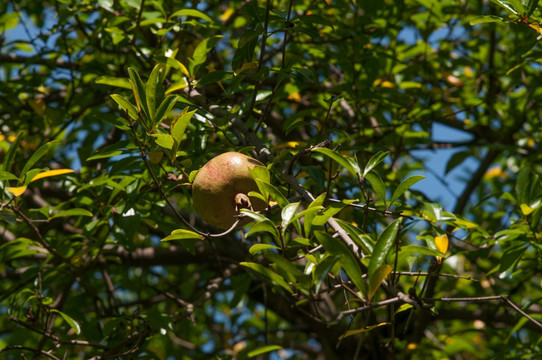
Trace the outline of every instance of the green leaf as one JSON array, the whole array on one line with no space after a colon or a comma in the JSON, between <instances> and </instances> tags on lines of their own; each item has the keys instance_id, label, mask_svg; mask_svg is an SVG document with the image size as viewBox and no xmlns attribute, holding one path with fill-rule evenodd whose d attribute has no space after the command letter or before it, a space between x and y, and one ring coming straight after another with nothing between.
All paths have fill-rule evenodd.
<instances>
[{"instance_id":1,"label":"green leaf","mask_svg":"<svg viewBox=\"0 0 542 360\"><path fill-rule=\"evenodd\" d=\"M108 76L100 76L94 81L98 84L108 85L111 86L123 88L131 90L132 88L129 80L125 78L116 77Z\"/></svg>"},{"instance_id":2,"label":"green leaf","mask_svg":"<svg viewBox=\"0 0 542 360\"><path fill-rule=\"evenodd\" d=\"M290 293L294 293L283 277L262 265L257 263L249 262L241 262L240 265L251 269L262 275L273 282L289 292Z\"/></svg>"},{"instance_id":3,"label":"green leaf","mask_svg":"<svg viewBox=\"0 0 542 360\"><path fill-rule=\"evenodd\" d=\"M74 331L78 336L81 332L81 330L80 326L77 321L76 321L72 318L63 312L60 311L56 309L50 309L51 312L59 314L68 324Z\"/></svg>"},{"instance_id":4,"label":"green leaf","mask_svg":"<svg viewBox=\"0 0 542 360\"><path fill-rule=\"evenodd\" d=\"M484 23L502 22L506 19L504 18L499 16L491 15L485 15L481 16L478 16L470 20L468 24L473 25Z\"/></svg>"},{"instance_id":5,"label":"green leaf","mask_svg":"<svg viewBox=\"0 0 542 360\"><path fill-rule=\"evenodd\" d=\"M153 124L153 128L161 123L169 113L171 110L175 105L180 98L178 95L168 95L161 103L156 111L155 116L155 121Z\"/></svg>"},{"instance_id":6,"label":"green leaf","mask_svg":"<svg viewBox=\"0 0 542 360\"><path fill-rule=\"evenodd\" d=\"M282 229L282 232L285 233L288 226L293 220L296 214L300 204L299 202L294 202L296 203L291 203L286 206L282 209L281 215L282 221L281 225Z\"/></svg>"},{"instance_id":7,"label":"green leaf","mask_svg":"<svg viewBox=\"0 0 542 360\"><path fill-rule=\"evenodd\" d=\"M3 170L8 171L9 171L13 163L15 156L18 152L18 148L21 141L23 137L23 132L19 132L17 136L10 146L3 160Z\"/></svg>"},{"instance_id":8,"label":"green leaf","mask_svg":"<svg viewBox=\"0 0 542 360\"><path fill-rule=\"evenodd\" d=\"M423 179L425 179L425 176L419 175L414 175L404 180L396 189L393 194L390 202L390 206L392 206L397 199L407 190L416 183Z\"/></svg>"},{"instance_id":9,"label":"green leaf","mask_svg":"<svg viewBox=\"0 0 542 360\"><path fill-rule=\"evenodd\" d=\"M315 216L312 222L312 225L317 226L321 226L325 224L329 219L338 213L346 206L351 203L355 202L355 200L344 200L341 202L333 202L324 210L323 210L321 214Z\"/></svg>"},{"instance_id":10,"label":"green leaf","mask_svg":"<svg viewBox=\"0 0 542 360\"><path fill-rule=\"evenodd\" d=\"M462 163L467 158L472 155L472 151L468 150L466 151L460 151L453 154L448 161L446 165L445 172L445 174L447 174L453 169Z\"/></svg>"},{"instance_id":11,"label":"green leaf","mask_svg":"<svg viewBox=\"0 0 542 360\"><path fill-rule=\"evenodd\" d=\"M282 349L282 346L276 345L265 345L267 346L260 347L256 349L251 351L247 353L248 358L256 357L256 356L273 351L279 350Z\"/></svg>"},{"instance_id":12,"label":"green leaf","mask_svg":"<svg viewBox=\"0 0 542 360\"><path fill-rule=\"evenodd\" d=\"M28 171L50 150L54 143L59 142L57 141L53 141L47 143L43 145L34 152L21 171L21 176L24 176L26 173Z\"/></svg>"},{"instance_id":13,"label":"green leaf","mask_svg":"<svg viewBox=\"0 0 542 360\"><path fill-rule=\"evenodd\" d=\"M394 244L403 218L399 218L386 227L379 237L377 241L372 254L370 260L368 268L368 275L370 279L377 269L385 263L388 253Z\"/></svg>"},{"instance_id":14,"label":"green leaf","mask_svg":"<svg viewBox=\"0 0 542 360\"><path fill-rule=\"evenodd\" d=\"M176 117L172 122L170 127L171 135L175 143L173 149L175 153L178 149L184 135L187 127L196 110L191 111L187 111L188 107L179 114Z\"/></svg>"},{"instance_id":15,"label":"green leaf","mask_svg":"<svg viewBox=\"0 0 542 360\"><path fill-rule=\"evenodd\" d=\"M330 158L345 168L354 176L360 173L360 169L359 167L353 158L345 157L341 154L333 150L326 148L321 147L317 147L312 149L311 151L320 153Z\"/></svg>"},{"instance_id":16,"label":"green leaf","mask_svg":"<svg viewBox=\"0 0 542 360\"><path fill-rule=\"evenodd\" d=\"M189 78L190 78L190 74L188 70L184 64L183 64L178 60L174 58L162 56L160 56L156 58L156 60L161 62L178 70L184 75Z\"/></svg>"},{"instance_id":17,"label":"green leaf","mask_svg":"<svg viewBox=\"0 0 542 360\"><path fill-rule=\"evenodd\" d=\"M328 255L330 256L327 256L315 266L312 274L313 284L315 288L313 292L318 293L322 284L327 278L328 273L332 270L333 267L340 258L339 256Z\"/></svg>"},{"instance_id":18,"label":"green leaf","mask_svg":"<svg viewBox=\"0 0 542 360\"><path fill-rule=\"evenodd\" d=\"M167 236L161 240L162 242L175 240L194 239L198 239L200 240L204 238L200 235L193 231L184 229L178 229L173 231L172 231L170 235Z\"/></svg>"},{"instance_id":19,"label":"green leaf","mask_svg":"<svg viewBox=\"0 0 542 360\"><path fill-rule=\"evenodd\" d=\"M387 264L383 264L375 270L373 274L369 278L368 295L368 299L371 300L380 286L383 281L389 275L393 268L392 266Z\"/></svg>"},{"instance_id":20,"label":"green leaf","mask_svg":"<svg viewBox=\"0 0 542 360\"><path fill-rule=\"evenodd\" d=\"M320 244L333 256L339 257L339 263L350 279L359 290L363 297L366 297L365 283L363 279L363 274L361 270L361 265L352 252L341 240L333 238L332 236L327 233L320 231L316 231L315 235Z\"/></svg>"},{"instance_id":21,"label":"green leaf","mask_svg":"<svg viewBox=\"0 0 542 360\"><path fill-rule=\"evenodd\" d=\"M519 16L520 14L518 11L520 10L519 8L517 9L511 4L515 2L517 7L518 5L516 4L520 1L514 0L489 0L493 3L497 5L502 7L512 13ZM521 4L521 6L521 11L523 6Z\"/></svg>"},{"instance_id":22,"label":"green leaf","mask_svg":"<svg viewBox=\"0 0 542 360\"><path fill-rule=\"evenodd\" d=\"M267 182L261 181L263 180L256 179L256 183L259 189L262 194L268 194L272 199L276 201L279 206L279 207L283 208L289 204L289 202L283 194L273 185ZM257 168L256 166L254 169Z\"/></svg>"},{"instance_id":23,"label":"green leaf","mask_svg":"<svg viewBox=\"0 0 542 360\"><path fill-rule=\"evenodd\" d=\"M1 170L0 171L0 181L13 180L19 180L19 178L13 174L7 171Z\"/></svg>"},{"instance_id":24,"label":"green leaf","mask_svg":"<svg viewBox=\"0 0 542 360\"><path fill-rule=\"evenodd\" d=\"M529 169L525 167L525 168L520 169L517 176L515 187L518 202L521 204L522 203L529 203L527 202L531 199L528 199L528 194L527 189L528 191L529 175Z\"/></svg>"},{"instance_id":25,"label":"green leaf","mask_svg":"<svg viewBox=\"0 0 542 360\"><path fill-rule=\"evenodd\" d=\"M202 64L206 61L207 57L211 50L222 37L222 35L216 35L205 39L199 43L190 59L189 66L190 73L195 76L195 69L198 65Z\"/></svg>"},{"instance_id":26,"label":"green leaf","mask_svg":"<svg viewBox=\"0 0 542 360\"><path fill-rule=\"evenodd\" d=\"M203 86L224 80L229 79L233 77L233 72L229 71L222 70L218 70L209 73L205 75L200 79L196 82L198 86Z\"/></svg>"},{"instance_id":27,"label":"green leaf","mask_svg":"<svg viewBox=\"0 0 542 360\"><path fill-rule=\"evenodd\" d=\"M246 235L247 237L255 233L260 232L267 232L271 234L275 239L279 239L279 234L273 222L268 219L267 219L260 221L255 224L251 227L249 232Z\"/></svg>"},{"instance_id":28,"label":"green leaf","mask_svg":"<svg viewBox=\"0 0 542 360\"><path fill-rule=\"evenodd\" d=\"M366 165L363 172L362 176L365 177L369 172L386 158L390 153L391 152L384 152L380 151L373 155L373 156Z\"/></svg>"},{"instance_id":29,"label":"green leaf","mask_svg":"<svg viewBox=\"0 0 542 360\"><path fill-rule=\"evenodd\" d=\"M120 95L116 94L112 94L111 97L124 111L128 113L129 117L134 120L137 120L139 116L137 108L127 100L127 99Z\"/></svg>"},{"instance_id":30,"label":"green leaf","mask_svg":"<svg viewBox=\"0 0 542 360\"><path fill-rule=\"evenodd\" d=\"M174 145L174 140L172 136L168 134L164 134L161 133L157 134L150 134L150 136L155 138L156 144L166 149L172 149Z\"/></svg>"},{"instance_id":31,"label":"green leaf","mask_svg":"<svg viewBox=\"0 0 542 360\"><path fill-rule=\"evenodd\" d=\"M53 219L61 217L74 216L85 216L92 217L93 215L92 213L85 209L79 208L72 208L74 209L64 210L66 211L61 211L53 215L50 219Z\"/></svg>"},{"instance_id":32,"label":"green leaf","mask_svg":"<svg viewBox=\"0 0 542 360\"><path fill-rule=\"evenodd\" d=\"M381 199L382 199L386 207L386 189L383 181L379 175L373 172L370 172L365 175L365 179L370 183L373 189L379 197Z\"/></svg>"},{"instance_id":33,"label":"green leaf","mask_svg":"<svg viewBox=\"0 0 542 360\"><path fill-rule=\"evenodd\" d=\"M156 94L158 86L162 83L163 76L165 71L165 64L159 62L153 69L147 81L145 88L146 94L147 106L151 122L151 124L155 125L155 116L156 102L157 94Z\"/></svg>"},{"instance_id":34,"label":"green leaf","mask_svg":"<svg viewBox=\"0 0 542 360\"><path fill-rule=\"evenodd\" d=\"M319 212L310 212L305 215L304 222L304 226L305 236L309 237L312 227L314 218L317 214ZM322 206L326 198L327 195L328 194L324 193L320 195L314 200L309 204L308 209L314 208L318 208L318 209L322 208Z\"/></svg>"},{"instance_id":35,"label":"green leaf","mask_svg":"<svg viewBox=\"0 0 542 360\"><path fill-rule=\"evenodd\" d=\"M377 324L363 327L363 328L351 330L346 331L346 332L339 337L339 341L347 337L358 334L370 331L374 329L382 326L391 325L391 323L389 322L382 322Z\"/></svg>"},{"instance_id":36,"label":"green leaf","mask_svg":"<svg viewBox=\"0 0 542 360\"><path fill-rule=\"evenodd\" d=\"M260 243L258 244L252 245L249 250L250 255L254 255L261 251L263 251L271 249L280 249L279 247L271 244Z\"/></svg>"},{"instance_id":37,"label":"green leaf","mask_svg":"<svg viewBox=\"0 0 542 360\"><path fill-rule=\"evenodd\" d=\"M133 68L129 67L128 71L131 83L135 98L138 111L145 115L147 119L150 119L149 112L147 107L146 92L145 85L141 79L137 71Z\"/></svg>"},{"instance_id":38,"label":"green leaf","mask_svg":"<svg viewBox=\"0 0 542 360\"><path fill-rule=\"evenodd\" d=\"M432 248L424 247L425 246L409 245L401 246L400 251L401 256L406 255L410 255L415 254L431 256L438 257L444 257L447 255L437 250L434 240L434 236L432 241L427 241L428 245Z\"/></svg>"},{"instance_id":39,"label":"green leaf","mask_svg":"<svg viewBox=\"0 0 542 360\"><path fill-rule=\"evenodd\" d=\"M361 229L358 228L354 225L346 221L339 219L335 219L338 223L349 235L356 244L359 245L365 254L372 254L375 245L373 240L371 239L370 235L363 233Z\"/></svg>"},{"instance_id":40,"label":"green leaf","mask_svg":"<svg viewBox=\"0 0 542 360\"><path fill-rule=\"evenodd\" d=\"M194 9L182 9L173 13L170 17L185 16L194 17L199 18L212 23L214 22L213 19L204 13L198 10Z\"/></svg>"}]
</instances>

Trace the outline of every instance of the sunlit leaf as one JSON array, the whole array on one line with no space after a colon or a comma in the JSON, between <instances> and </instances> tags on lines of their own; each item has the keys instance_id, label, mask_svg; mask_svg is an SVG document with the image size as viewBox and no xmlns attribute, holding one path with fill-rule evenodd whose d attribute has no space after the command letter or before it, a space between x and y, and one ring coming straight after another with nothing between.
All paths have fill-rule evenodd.
<instances>
[{"instance_id":1,"label":"sunlit leaf","mask_svg":"<svg viewBox=\"0 0 542 360\"><path fill-rule=\"evenodd\" d=\"M381 162L388 156L390 152L384 152L380 151L373 155L373 156L366 165L363 171L362 176L364 177L375 167Z\"/></svg>"},{"instance_id":2,"label":"sunlit leaf","mask_svg":"<svg viewBox=\"0 0 542 360\"><path fill-rule=\"evenodd\" d=\"M69 316L63 312L60 311L56 309L50 309L51 312L59 314L74 331L78 336L81 332L81 329L79 323Z\"/></svg>"},{"instance_id":3,"label":"sunlit leaf","mask_svg":"<svg viewBox=\"0 0 542 360\"><path fill-rule=\"evenodd\" d=\"M167 236L161 240L163 242L175 240L194 239L203 239L203 236L200 235L193 231L184 229L178 229L173 231L172 231L170 235Z\"/></svg>"},{"instance_id":4,"label":"sunlit leaf","mask_svg":"<svg viewBox=\"0 0 542 360\"><path fill-rule=\"evenodd\" d=\"M435 244L438 251L445 254L448 250L449 241L448 238L447 234L443 234L443 235L435 237Z\"/></svg>"},{"instance_id":5,"label":"sunlit leaf","mask_svg":"<svg viewBox=\"0 0 542 360\"><path fill-rule=\"evenodd\" d=\"M348 170L351 174L355 176L360 173L360 169L354 159L346 157L339 153L333 150L327 148L321 147L317 147L312 149L313 152L317 152L323 154L332 159L339 164Z\"/></svg>"},{"instance_id":6,"label":"sunlit leaf","mask_svg":"<svg viewBox=\"0 0 542 360\"><path fill-rule=\"evenodd\" d=\"M267 346L260 347L256 349L251 351L247 353L248 358L252 358L257 356L263 354L273 351L276 351L282 349L282 346L276 345L265 345Z\"/></svg>"},{"instance_id":7,"label":"sunlit leaf","mask_svg":"<svg viewBox=\"0 0 542 360\"><path fill-rule=\"evenodd\" d=\"M75 172L74 171L70 169L57 169L53 170L50 170L42 172L38 174L32 178L31 182L36 181L43 178L71 173Z\"/></svg>"},{"instance_id":8,"label":"sunlit leaf","mask_svg":"<svg viewBox=\"0 0 542 360\"><path fill-rule=\"evenodd\" d=\"M426 176L419 175L415 175L408 178L401 182L399 186L396 189L393 194L390 202L390 206L406 191L412 186L416 183L426 178L424 177Z\"/></svg>"},{"instance_id":9,"label":"sunlit leaf","mask_svg":"<svg viewBox=\"0 0 542 360\"><path fill-rule=\"evenodd\" d=\"M6 187L6 190L12 194L16 197L20 196L21 195L26 191L27 187L28 186L22 186L18 187Z\"/></svg>"},{"instance_id":10,"label":"sunlit leaf","mask_svg":"<svg viewBox=\"0 0 542 360\"><path fill-rule=\"evenodd\" d=\"M133 119L133 120L137 120L139 116L137 108L127 100L127 99L120 95L116 94L112 94L111 97L124 111L128 113L129 117Z\"/></svg>"}]
</instances>

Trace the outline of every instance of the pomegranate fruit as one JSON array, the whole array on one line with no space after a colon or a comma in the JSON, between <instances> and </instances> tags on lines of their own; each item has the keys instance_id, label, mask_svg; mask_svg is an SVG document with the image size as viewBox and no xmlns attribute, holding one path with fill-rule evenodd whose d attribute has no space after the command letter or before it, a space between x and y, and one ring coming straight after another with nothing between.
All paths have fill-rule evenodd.
<instances>
[{"instance_id":1,"label":"pomegranate fruit","mask_svg":"<svg viewBox=\"0 0 542 360\"><path fill-rule=\"evenodd\" d=\"M265 166L261 162L243 154L235 152L227 152L213 158L204 165L197 174L192 185L192 196L195 209L202 219L212 225L222 229L229 229L237 219L236 216L240 214L240 209L247 208L256 211L260 211L266 208L265 202L256 198L249 198L248 193L252 191L258 191L258 187L251 175L249 170L257 166ZM239 226L247 223L251 220L247 218L240 221Z\"/></svg>"}]
</instances>

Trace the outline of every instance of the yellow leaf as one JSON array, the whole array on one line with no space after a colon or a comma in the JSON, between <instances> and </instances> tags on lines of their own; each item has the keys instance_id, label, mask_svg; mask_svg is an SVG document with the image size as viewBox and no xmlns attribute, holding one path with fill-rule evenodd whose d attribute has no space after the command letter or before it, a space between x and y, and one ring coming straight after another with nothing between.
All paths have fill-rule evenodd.
<instances>
[{"instance_id":1,"label":"yellow leaf","mask_svg":"<svg viewBox=\"0 0 542 360\"><path fill-rule=\"evenodd\" d=\"M225 12L220 15L219 17L221 21L226 22L231 16L234 12L234 9L232 8L228 8Z\"/></svg>"},{"instance_id":2,"label":"yellow leaf","mask_svg":"<svg viewBox=\"0 0 542 360\"><path fill-rule=\"evenodd\" d=\"M437 250L441 252L442 253L446 253L448 249L449 241L446 233L441 236L439 236L435 237L435 244L437 248Z\"/></svg>"},{"instance_id":3,"label":"yellow leaf","mask_svg":"<svg viewBox=\"0 0 542 360\"><path fill-rule=\"evenodd\" d=\"M70 169L57 169L55 170L50 170L42 172L38 174L33 178L32 178L31 182L36 181L43 178L70 173L73 173L74 171Z\"/></svg>"},{"instance_id":4,"label":"yellow leaf","mask_svg":"<svg viewBox=\"0 0 542 360\"><path fill-rule=\"evenodd\" d=\"M526 204L521 204L520 207L522 212L524 216L527 216L535 210L536 209L529 206Z\"/></svg>"},{"instance_id":5,"label":"yellow leaf","mask_svg":"<svg viewBox=\"0 0 542 360\"><path fill-rule=\"evenodd\" d=\"M27 186L21 186L19 187L6 187L6 190L12 194L16 197L17 197L24 193L27 188Z\"/></svg>"},{"instance_id":6,"label":"yellow leaf","mask_svg":"<svg viewBox=\"0 0 542 360\"><path fill-rule=\"evenodd\" d=\"M299 102L301 99L301 97L299 93L297 92L293 92L295 93L292 93L288 95L288 99L291 100L295 102Z\"/></svg>"},{"instance_id":7,"label":"yellow leaf","mask_svg":"<svg viewBox=\"0 0 542 360\"><path fill-rule=\"evenodd\" d=\"M385 88L393 88L393 83L389 82L391 81L380 79L376 79L373 83L373 87L380 87L378 86Z\"/></svg>"}]
</instances>

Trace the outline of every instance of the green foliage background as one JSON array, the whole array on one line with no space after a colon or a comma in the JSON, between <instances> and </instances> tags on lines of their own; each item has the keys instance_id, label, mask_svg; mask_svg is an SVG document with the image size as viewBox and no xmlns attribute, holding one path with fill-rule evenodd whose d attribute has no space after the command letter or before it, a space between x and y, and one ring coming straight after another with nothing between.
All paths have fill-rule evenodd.
<instances>
[{"instance_id":1,"label":"green foliage background","mask_svg":"<svg viewBox=\"0 0 542 360\"><path fill-rule=\"evenodd\" d=\"M0 353L3 358L99 359L120 358L177 359L319 359L532 358L541 352L541 157L540 152L542 91L539 1L384 0L260 1L93 0L19 1L0 0L0 127L0 187ZM193 210L189 188L196 171L216 154L235 150L257 157L267 165L267 171L254 173L260 192L273 206L263 213L244 212L255 220L243 229L223 233L202 222ZM458 196L452 210L427 197L423 174L432 171L416 150L440 151L455 149L438 179ZM463 133L466 141L436 140L432 133L443 126ZM28 36L14 41L7 34L16 27ZM477 164L473 171L464 171L466 162Z\"/></svg>"}]
</instances>

